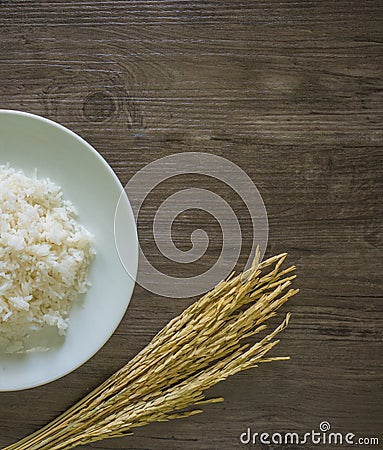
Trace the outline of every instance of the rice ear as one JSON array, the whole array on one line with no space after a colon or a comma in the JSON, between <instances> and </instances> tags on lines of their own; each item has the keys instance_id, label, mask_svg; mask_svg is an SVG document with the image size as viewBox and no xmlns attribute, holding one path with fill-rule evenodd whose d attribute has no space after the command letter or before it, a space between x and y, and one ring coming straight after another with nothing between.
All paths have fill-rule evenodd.
<instances>
[{"instance_id":1,"label":"rice ear","mask_svg":"<svg viewBox=\"0 0 383 450\"><path fill-rule=\"evenodd\" d=\"M139 354L92 392L67 411L37 432L3 450L53 450L68 449L100 440L130 434L136 428L158 421L163 421L190 416L202 412L192 407L208 402L220 401L224 399L206 399L204 392L217 383L240 371L256 367L261 363L289 359L285 357L271 357L267 354L278 344L277 335L287 327L290 317L289 312L276 328L257 342L251 344L242 342L264 331L266 321L277 314L280 307L299 291L290 287L294 277L288 275L296 268L280 269L287 254L281 254L259 264L257 259L249 271L223 281L166 325Z\"/></svg>"}]
</instances>

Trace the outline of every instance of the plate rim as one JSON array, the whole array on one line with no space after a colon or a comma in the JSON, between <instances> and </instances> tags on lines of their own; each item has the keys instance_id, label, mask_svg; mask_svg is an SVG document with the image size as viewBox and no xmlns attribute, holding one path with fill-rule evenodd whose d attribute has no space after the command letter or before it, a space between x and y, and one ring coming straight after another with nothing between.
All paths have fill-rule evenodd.
<instances>
[{"instance_id":1,"label":"plate rim","mask_svg":"<svg viewBox=\"0 0 383 450\"><path fill-rule=\"evenodd\" d=\"M134 257L134 273L127 273L128 277L133 281L127 293L127 301L120 318L114 325L98 347L78 363L60 374L49 377L45 379L13 386L4 386L0 384L0 392L9 392L25 390L45 385L58 380L70 374L85 364L99 352L107 343L111 338L122 321L126 313L131 301L136 284L138 268L139 248L137 226L132 207L130 201L122 184L114 171L103 156L89 143L79 135L65 126L59 123L40 115L19 110L0 108L0 115L18 116L36 120L47 124L64 132L69 135L81 144L88 151L93 154L106 170L113 180L116 185L122 190L118 200L124 197L129 217L132 222L134 231L134 240L135 248L131 250ZM122 265L125 272L126 268Z\"/></svg>"}]
</instances>

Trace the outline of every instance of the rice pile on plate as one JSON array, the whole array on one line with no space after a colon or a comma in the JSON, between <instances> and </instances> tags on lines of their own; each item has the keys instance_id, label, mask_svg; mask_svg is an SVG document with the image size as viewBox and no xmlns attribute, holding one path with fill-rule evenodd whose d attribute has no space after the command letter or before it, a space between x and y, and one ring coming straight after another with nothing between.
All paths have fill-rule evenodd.
<instances>
[{"instance_id":1,"label":"rice pile on plate","mask_svg":"<svg viewBox=\"0 0 383 450\"><path fill-rule=\"evenodd\" d=\"M71 203L63 199L61 188L47 179L31 178L8 166L0 166L0 351L9 353L25 351L25 342L31 332L53 326L61 336L66 334L68 318L73 300L81 293L85 293L89 285L87 280L90 263L95 253L93 247L93 236L76 221L76 211Z\"/></svg>"}]
</instances>

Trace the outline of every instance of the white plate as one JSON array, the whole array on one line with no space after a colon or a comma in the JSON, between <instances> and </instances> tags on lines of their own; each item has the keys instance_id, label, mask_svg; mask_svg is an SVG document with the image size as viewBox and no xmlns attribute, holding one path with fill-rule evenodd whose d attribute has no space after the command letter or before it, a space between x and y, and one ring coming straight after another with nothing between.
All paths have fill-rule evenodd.
<instances>
[{"instance_id":1,"label":"white plate","mask_svg":"<svg viewBox=\"0 0 383 450\"><path fill-rule=\"evenodd\" d=\"M114 241L114 220L116 205L123 189L117 177L102 157L84 140L66 128L42 117L18 111L0 110L0 164L10 163L12 167L21 169L30 177L37 168L38 178L48 177L62 188L64 197L73 203L79 214L78 221L94 234L95 240L96 257L91 267L90 278L92 285L82 301L74 305L71 312L67 334L64 341L46 352L36 352L23 355L0 355L0 391L17 390L41 385L59 378L69 373L84 363L98 351L111 336L123 317L132 295L137 268L138 254L138 243L135 223L130 204L124 192L122 200L124 205L123 214L119 205L119 227L124 226L124 243L131 253L131 260L124 261L127 271L121 264Z\"/></svg>"}]
</instances>

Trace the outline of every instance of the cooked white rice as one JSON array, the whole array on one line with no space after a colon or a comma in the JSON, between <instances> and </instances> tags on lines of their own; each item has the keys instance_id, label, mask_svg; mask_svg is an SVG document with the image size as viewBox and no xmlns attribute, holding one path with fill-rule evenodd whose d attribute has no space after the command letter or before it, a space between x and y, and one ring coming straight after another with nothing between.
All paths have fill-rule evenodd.
<instances>
[{"instance_id":1,"label":"cooked white rice","mask_svg":"<svg viewBox=\"0 0 383 450\"><path fill-rule=\"evenodd\" d=\"M25 351L29 333L48 327L54 327L60 335L65 335L72 302L81 293L85 293L89 285L87 279L89 266L94 254L91 234L76 221L76 210L69 201L64 200L61 188L47 179L31 178L8 166L0 166L0 351L9 353Z\"/></svg>"}]
</instances>

